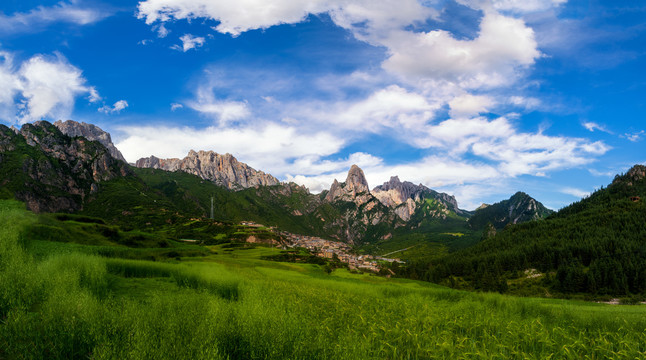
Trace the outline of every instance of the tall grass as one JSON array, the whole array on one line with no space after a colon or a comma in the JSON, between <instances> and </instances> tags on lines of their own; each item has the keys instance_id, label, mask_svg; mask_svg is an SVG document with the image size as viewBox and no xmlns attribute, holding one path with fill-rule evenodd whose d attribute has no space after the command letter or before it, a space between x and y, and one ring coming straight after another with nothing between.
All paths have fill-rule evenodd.
<instances>
[{"instance_id":1,"label":"tall grass","mask_svg":"<svg viewBox=\"0 0 646 360\"><path fill-rule=\"evenodd\" d=\"M468 293L415 282L354 275L345 272L326 274L316 267L304 265L300 268L280 267L259 260L230 258L225 262L155 262L108 258L71 252L35 258L21 246L20 228L34 219L16 203L0 202L0 246L0 359L59 359L78 358L111 359L405 359L507 358L518 359L646 358L646 309L639 306L611 306L558 300L516 298L494 294ZM124 296L123 291L138 293L143 296Z\"/></svg>"}]
</instances>

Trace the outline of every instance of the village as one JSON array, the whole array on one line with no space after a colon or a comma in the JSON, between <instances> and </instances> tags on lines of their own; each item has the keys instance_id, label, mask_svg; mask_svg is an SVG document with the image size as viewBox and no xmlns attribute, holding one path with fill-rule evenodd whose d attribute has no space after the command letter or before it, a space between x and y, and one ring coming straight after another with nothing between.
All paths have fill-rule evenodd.
<instances>
[{"instance_id":1,"label":"village","mask_svg":"<svg viewBox=\"0 0 646 360\"><path fill-rule=\"evenodd\" d=\"M290 233L285 231L281 231L274 227L269 228L282 237L286 242L283 249L292 248L305 248L313 254L321 258L332 259L336 256L340 262L347 263L350 270L355 270L359 269L377 272L381 269L379 261L392 263L393 262L402 262L402 260L394 258L388 258L370 255L359 255L353 254L350 246L345 243L341 242L323 239L318 237L301 235ZM247 221L241 223L241 225L253 227L264 227L263 225Z\"/></svg>"}]
</instances>

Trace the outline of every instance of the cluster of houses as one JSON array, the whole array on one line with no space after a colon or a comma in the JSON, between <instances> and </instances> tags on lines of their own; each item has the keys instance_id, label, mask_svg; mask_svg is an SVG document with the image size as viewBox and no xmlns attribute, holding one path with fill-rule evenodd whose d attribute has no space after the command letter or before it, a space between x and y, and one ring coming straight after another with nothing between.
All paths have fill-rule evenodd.
<instances>
[{"instance_id":1,"label":"cluster of houses","mask_svg":"<svg viewBox=\"0 0 646 360\"><path fill-rule=\"evenodd\" d=\"M378 272L380 268L378 261L393 262L403 262L399 259L380 257L369 255L358 255L352 254L351 247L346 244L341 242L328 240L317 237L294 234L284 231L280 231L274 227L268 229L270 229L280 235L286 242L283 249L300 247L305 248L315 255L323 258L332 259L336 256L342 263L347 263L350 269L360 269ZM249 227L264 227L264 225L248 221L244 221L239 224Z\"/></svg>"},{"instance_id":2,"label":"cluster of houses","mask_svg":"<svg viewBox=\"0 0 646 360\"><path fill-rule=\"evenodd\" d=\"M347 244L340 242L323 239L318 237L299 235L282 231L278 233L289 242L288 247L294 248L297 247L302 247L307 249L312 253L322 258L333 259L335 255L342 263L347 263L350 269L361 269L378 272L380 268L377 260L391 262L395 261L402 262L398 259L392 259L380 257L376 257L371 255L356 255L351 253L351 248Z\"/></svg>"}]
</instances>

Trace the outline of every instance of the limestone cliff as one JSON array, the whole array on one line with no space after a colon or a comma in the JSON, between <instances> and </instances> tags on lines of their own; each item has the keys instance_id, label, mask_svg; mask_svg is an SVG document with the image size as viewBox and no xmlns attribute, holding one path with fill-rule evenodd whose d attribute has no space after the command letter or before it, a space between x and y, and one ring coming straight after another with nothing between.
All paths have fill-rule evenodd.
<instances>
[{"instance_id":1,"label":"limestone cliff","mask_svg":"<svg viewBox=\"0 0 646 360\"><path fill-rule=\"evenodd\" d=\"M280 182L274 177L261 171L258 171L239 161L229 153L221 155L212 151L197 151L191 150L185 158L181 159L174 158L166 159L160 159L154 156L140 159L136 162L136 167L160 169L168 171L183 171L197 176L233 190L239 190L253 187L278 185Z\"/></svg>"},{"instance_id":2,"label":"limestone cliff","mask_svg":"<svg viewBox=\"0 0 646 360\"><path fill-rule=\"evenodd\" d=\"M53 125L55 126L64 134L73 138L80 136L92 141L97 141L107 148L111 156L119 160L126 162L125 158L112 142L110 134L104 131L95 125L82 122L81 123L71 120L64 121L58 120Z\"/></svg>"}]
</instances>

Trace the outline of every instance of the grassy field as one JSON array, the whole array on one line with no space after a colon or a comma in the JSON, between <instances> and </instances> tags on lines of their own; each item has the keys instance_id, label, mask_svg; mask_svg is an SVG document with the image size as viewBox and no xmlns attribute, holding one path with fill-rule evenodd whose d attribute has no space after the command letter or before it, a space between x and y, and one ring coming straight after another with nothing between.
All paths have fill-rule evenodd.
<instances>
[{"instance_id":1,"label":"grassy field","mask_svg":"<svg viewBox=\"0 0 646 360\"><path fill-rule=\"evenodd\" d=\"M494 294L462 292L420 282L357 274L339 269L328 275L317 265L270 262L259 259L279 252L269 247L228 248L224 245L205 247L193 256L155 257L156 261L140 260L138 256L127 256L130 251L167 251L123 248L107 257L100 250L111 246L38 241L26 230L38 219L15 202L0 200L0 304L0 359L45 358L140 359L184 358L207 359L442 359L477 358L578 359L617 358L636 359L646 357L646 306L620 306L547 299L517 298ZM186 250L196 250L196 245L187 245Z\"/></svg>"}]
</instances>

